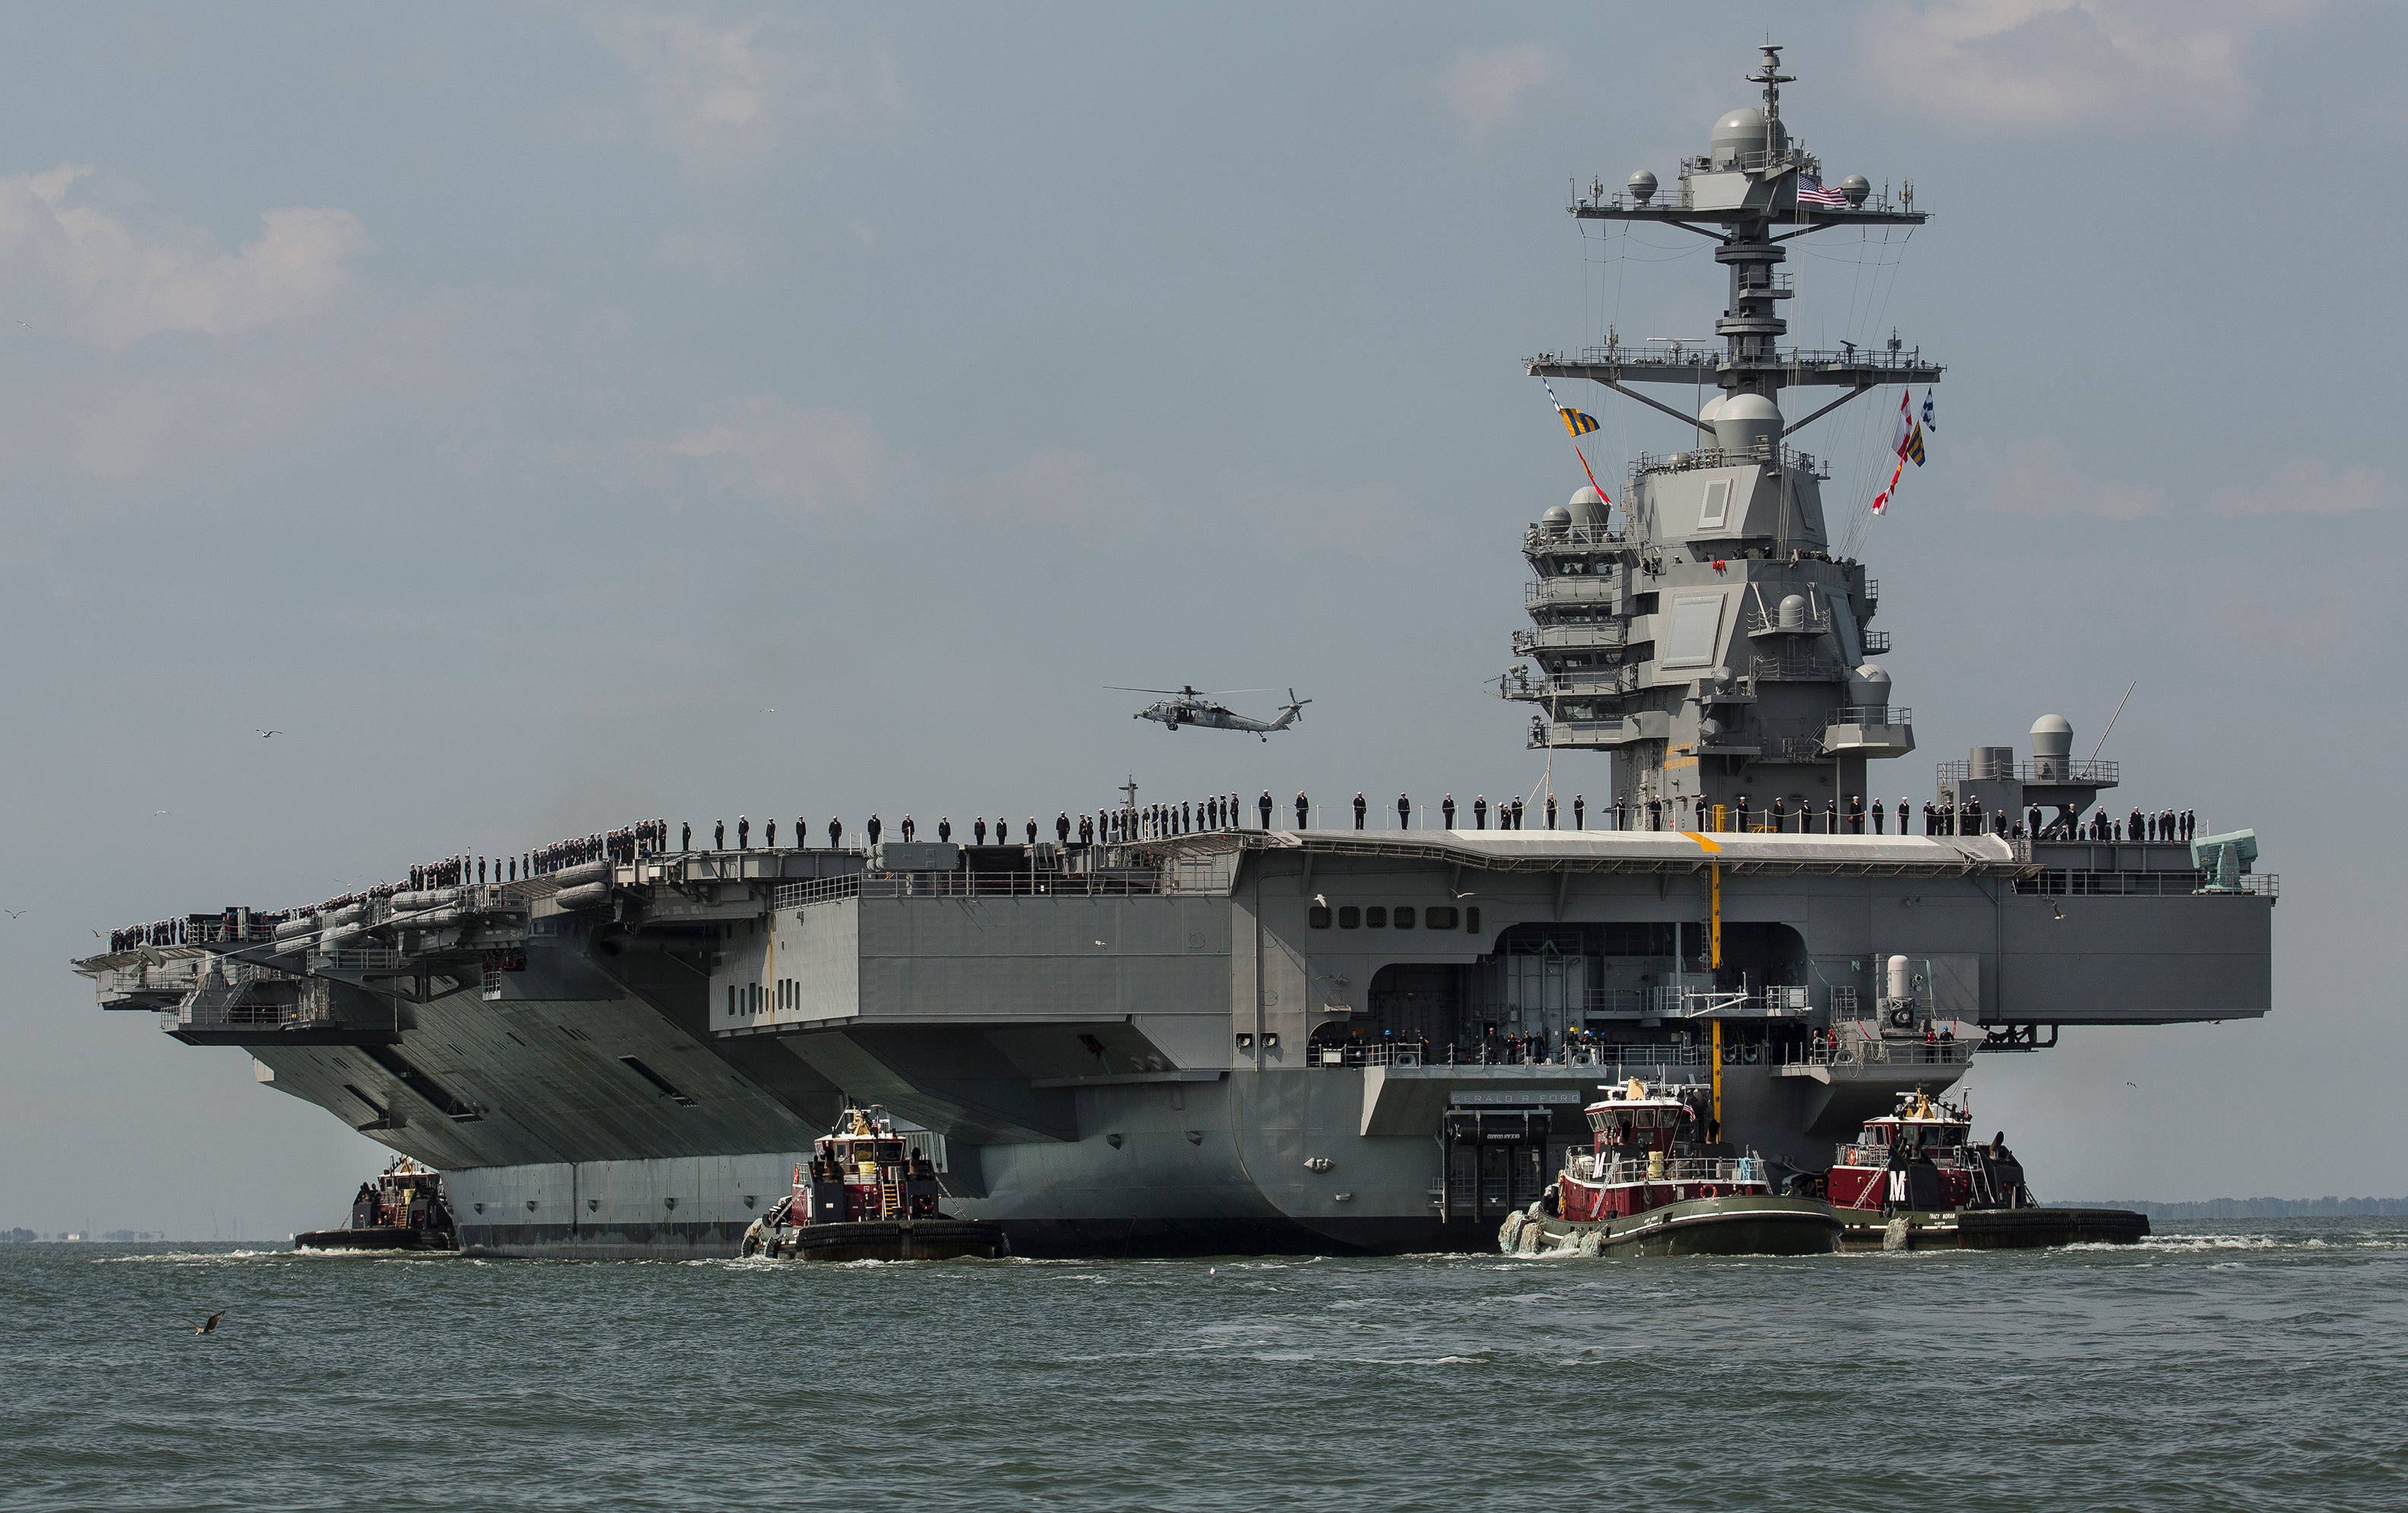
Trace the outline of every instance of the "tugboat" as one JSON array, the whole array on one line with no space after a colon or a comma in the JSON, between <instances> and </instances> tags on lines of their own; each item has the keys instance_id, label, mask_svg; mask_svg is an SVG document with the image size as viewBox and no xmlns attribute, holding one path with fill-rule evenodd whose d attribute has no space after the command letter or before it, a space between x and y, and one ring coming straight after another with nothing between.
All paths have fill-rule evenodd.
<instances>
[{"instance_id":1,"label":"tugboat","mask_svg":"<svg viewBox=\"0 0 2408 1513\"><path fill-rule=\"evenodd\" d=\"M1604 1090L1604 1097L1584 1110L1595 1136L1591 1150L1570 1150L1556 1181L1528 1211L1509 1216L1499 1232L1499 1249L1510 1254L1575 1253L1585 1256L1805 1255L1831 1253L1840 1247L1841 1223L1828 1203L1817 1198L1778 1195L1761 1156L1718 1154L1698 1137L1702 1121L1696 1099L1708 1088L1675 1085L1654 1086L1635 1078Z\"/></svg>"},{"instance_id":2,"label":"tugboat","mask_svg":"<svg viewBox=\"0 0 2408 1513\"><path fill-rule=\"evenodd\" d=\"M297 1233L293 1237L295 1249L451 1251L458 1249L456 1227L439 1174L405 1156L396 1158L373 1182L364 1182L356 1194L348 1223L343 1228Z\"/></svg>"},{"instance_id":3,"label":"tugboat","mask_svg":"<svg viewBox=\"0 0 2408 1513\"><path fill-rule=\"evenodd\" d=\"M2077 1244L2130 1244L2150 1234L2148 1216L2128 1210L2039 1205L2026 1183L2024 1170L2000 1133L1985 1146L1971 1140L1971 1114L1963 1103L1936 1100L1919 1091L1900 1095L1896 1112L1867 1121L1855 1142L1839 1146L1836 1161L1818 1184L1843 1225L1842 1245L1848 1249L2034 1248Z\"/></svg>"},{"instance_id":4,"label":"tugboat","mask_svg":"<svg viewBox=\"0 0 2408 1513\"><path fill-rule=\"evenodd\" d=\"M1010 1255L1009 1240L999 1224L950 1218L940 1213L939 1174L925 1155L912 1150L883 1108L850 1107L833 1131L815 1140L810 1163L795 1168L791 1192L748 1228L742 1241L742 1256L816 1261L994 1259Z\"/></svg>"}]
</instances>

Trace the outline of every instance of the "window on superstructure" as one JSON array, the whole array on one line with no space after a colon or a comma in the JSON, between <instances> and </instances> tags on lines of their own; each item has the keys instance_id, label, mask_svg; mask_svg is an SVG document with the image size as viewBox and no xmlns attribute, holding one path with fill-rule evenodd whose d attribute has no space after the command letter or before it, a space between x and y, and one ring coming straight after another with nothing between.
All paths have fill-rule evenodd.
<instances>
[{"instance_id":1,"label":"window on superstructure","mask_svg":"<svg viewBox=\"0 0 2408 1513\"><path fill-rule=\"evenodd\" d=\"M1411 906L1398 906L1394 912L1394 928L1400 929L1409 929L1414 928L1415 918L1415 910Z\"/></svg>"},{"instance_id":2,"label":"window on superstructure","mask_svg":"<svg viewBox=\"0 0 2408 1513\"><path fill-rule=\"evenodd\" d=\"M1327 905L1316 904L1310 907L1308 911L1308 928L1318 929L1329 929L1331 925L1331 910Z\"/></svg>"},{"instance_id":3,"label":"window on superstructure","mask_svg":"<svg viewBox=\"0 0 2408 1513\"><path fill-rule=\"evenodd\" d=\"M1365 911L1365 927L1372 929L1384 929L1387 925L1387 909L1383 906L1369 906Z\"/></svg>"},{"instance_id":4,"label":"window on superstructure","mask_svg":"<svg viewBox=\"0 0 2408 1513\"><path fill-rule=\"evenodd\" d=\"M1361 920L1361 912L1356 906L1341 906L1339 911L1339 925L1340 929L1351 929L1360 928Z\"/></svg>"},{"instance_id":5,"label":"window on superstructure","mask_svg":"<svg viewBox=\"0 0 2408 1513\"><path fill-rule=\"evenodd\" d=\"M1458 924L1458 912L1454 906L1432 906L1426 911L1426 927L1431 929L1454 929Z\"/></svg>"}]
</instances>

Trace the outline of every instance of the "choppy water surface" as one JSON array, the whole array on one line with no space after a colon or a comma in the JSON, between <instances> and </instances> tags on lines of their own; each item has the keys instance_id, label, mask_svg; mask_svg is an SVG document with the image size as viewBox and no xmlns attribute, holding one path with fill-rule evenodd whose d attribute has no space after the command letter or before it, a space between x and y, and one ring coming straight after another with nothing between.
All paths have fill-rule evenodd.
<instances>
[{"instance_id":1,"label":"choppy water surface","mask_svg":"<svg viewBox=\"0 0 2408 1513\"><path fill-rule=\"evenodd\" d=\"M576 1507L986 1508L1541 1507L2397 1508L2408 1504L2408 1222L2348 1219L2180 1226L2142 1248L2010 1255L1857 1255L1803 1261L1378 1260L814 1266L775 1262L590 1263L312 1257L224 1247L30 1245L0 1248L0 1502L11 1508ZM197 1340L176 1318L227 1308L222 1333Z\"/></svg>"}]
</instances>

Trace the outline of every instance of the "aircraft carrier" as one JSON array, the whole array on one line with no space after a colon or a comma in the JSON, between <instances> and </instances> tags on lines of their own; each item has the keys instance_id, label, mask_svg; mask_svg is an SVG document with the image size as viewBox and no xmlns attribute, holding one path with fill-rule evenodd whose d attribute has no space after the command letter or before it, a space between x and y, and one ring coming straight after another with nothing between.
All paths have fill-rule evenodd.
<instances>
[{"instance_id":1,"label":"aircraft carrier","mask_svg":"<svg viewBox=\"0 0 2408 1513\"><path fill-rule=\"evenodd\" d=\"M1915 737L1879 665L1878 581L1835 549L1822 491L1831 468L1793 442L1829 409L1933 383L1941 371L1913 349L1807 351L1783 346L1785 242L1815 231L1919 225L1927 213L1853 175L1834 189L1781 117L1778 50L1764 50L1761 100L1726 115L1665 188L1648 172L1575 198L1572 215L1705 237L1728 280L1717 346L1599 346L1527 360L1528 371L1667 411L1694 438L1684 450L1636 458L1618 503L1588 489L1517 532L1532 574L1503 696L1530 704L1527 743L1565 768L1609 753L1612 797L1573 812L1548 790L1488 813L1226 795L1175 805L1125 802L983 844L882 833L694 838L657 820L503 858L450 858L396 884L300 910L218 909L118 929L108 951L78 961L105 1008L150 1013L179 1041L244 1049L261 1080L447 1174L464 1248L525 1256L728 1255L847 1102L884 1105L939 1165L950 1212L1003 1223L1023 1255L1488 1248L1500 1215L1537 1197L1599 1084L1639 1074L1708 1088L1723 1139L1798 1173L1822 1170L1837 1139L1914 1087L1939 1092L1980 1057L2043 1049L2062 1026L2172 1024L2267 1013L2274 885L2246 831L2202 837L2172 811L2113 816L2115 764L2076 759L2068 724L2042 717L2024 752L1988 745L1942 768L1932 800L1876 810ZM1712 388L1701 414L1649 396Z\"/></svg>"}]
</instances>

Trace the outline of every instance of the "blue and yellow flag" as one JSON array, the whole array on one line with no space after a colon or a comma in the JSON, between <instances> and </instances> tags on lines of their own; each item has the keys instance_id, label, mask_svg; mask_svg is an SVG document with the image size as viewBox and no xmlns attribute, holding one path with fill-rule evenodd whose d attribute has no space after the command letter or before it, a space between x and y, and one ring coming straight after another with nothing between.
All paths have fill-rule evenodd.
<instances>
[{"instance_id":1,"label":"blue and yellow flag","mask_svg":"<svg viewBox=\"0 0 2408 1513\"><path fill-rule=\"evenodd\" d=\"M1600 425L1593 416L1574 409L1558 406L1558 412L1570 434L1575 438L1598 430Z\"/></svg>"}]
</instances>

